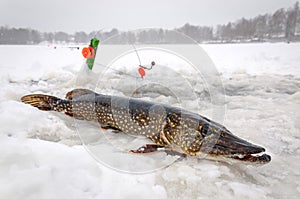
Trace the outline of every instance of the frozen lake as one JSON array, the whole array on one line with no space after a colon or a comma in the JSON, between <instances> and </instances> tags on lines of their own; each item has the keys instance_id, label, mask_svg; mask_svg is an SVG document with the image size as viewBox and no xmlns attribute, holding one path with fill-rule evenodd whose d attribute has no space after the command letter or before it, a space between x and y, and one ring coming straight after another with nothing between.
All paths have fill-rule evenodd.
<instances>
[{"instance_id":1,"label":"frozen lake","mask_svg":"<svg viewBox=\"0 0 300 199\"><path fill-rule=\"evenodd\" d=\"M261 44L243 44L201 45L201 52L208 54L202 67L214 67L212 79L194 71L186 60L163 51L150 57L152 50L140 54L142 63L148 65L153 58L157 65L150 71L146 71L145 80L140 79L137 70L139 62L132 51L111 63L111 68L103 70L101 64L96 63L93 73L82 68L84 62L80 50L63 46L0 46L0 86L0 152L0 198L142 198L300 198L300 52L300 43L263 43ZM128 149L137 148L141 142L127 138L126 136L105 132L104 139L98 125L94 124L76 122L60 113L43 112L20 102L20 97L30 93L41 93L64 97L66 93L76 87L93 89L103 93L138 97L148 100L179 106L214 119L223 124L236 135L266 148L267 153L272 156L272 162L262 166L247 165L243 163L228 163L192 158L176 161L164 153L160 153L156 156L137 157L127 153ZM212 103L214 99L221 99L217 107ZM167 167L153 171L154 165L156 169L169 164ZM114 45L110 49L123 47ZM86 145L82 145L79 134ZM135 170L143 174L133 174Z\"/></svg>"}]
</instances>

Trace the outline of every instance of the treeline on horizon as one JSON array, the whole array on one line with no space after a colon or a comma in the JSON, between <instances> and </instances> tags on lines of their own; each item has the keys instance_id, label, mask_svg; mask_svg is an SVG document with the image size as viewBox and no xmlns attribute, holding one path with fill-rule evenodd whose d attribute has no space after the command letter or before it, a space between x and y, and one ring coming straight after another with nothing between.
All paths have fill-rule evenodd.
<instances>
[{"instance_id":1,"label":"treeline on horizon","mask_svg":"<svg viewBox=\"0 0 300 199\"><path fill-rule=\"evenodd\" d=\"M247 19L243 18L234 22L230 22L225 25L218 25L217 27L203 26L198 26L187 24L179 28L174 29L176 32L183 33L200 43L221 43L244 42L284 41L289 42L300 41L300 17L299 4L297 1L292 7L287 9L281 8L271 14L260 15L254 18ZM188 40L178 36L174 31L163 29L148 29L134 32L130 31L124 32L117 29L113 29L109 31L95 31L88 33L81 31L74 34L68 34L64 32L39 32L39 31L27 28L20 28L0 27L0 44L38 44L43 42L56 43L88 43L92 37L96 37L102 41L116 35L119 35L110 40L106 43L114 44L151 43L159 44L188 43Z\"/></svg>"}]
</instances>

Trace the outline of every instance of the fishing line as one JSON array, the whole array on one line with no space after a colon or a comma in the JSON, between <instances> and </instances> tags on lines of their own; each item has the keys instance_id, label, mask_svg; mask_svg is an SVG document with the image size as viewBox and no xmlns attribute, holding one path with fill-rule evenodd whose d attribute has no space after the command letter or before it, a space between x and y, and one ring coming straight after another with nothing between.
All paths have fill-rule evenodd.
<instances>
[{"instance_id":1,"label":"fishing line","mask_svg":"<svg viewBox=\"0 0 300 199\"><path fill-rule=\"evenodd\" d=\"M138 58L139 62L140 65L138 66L142 66L140 58L138 53L134 45L132 43L132 47L133 47Z\"/></svg>"}]
</instances>

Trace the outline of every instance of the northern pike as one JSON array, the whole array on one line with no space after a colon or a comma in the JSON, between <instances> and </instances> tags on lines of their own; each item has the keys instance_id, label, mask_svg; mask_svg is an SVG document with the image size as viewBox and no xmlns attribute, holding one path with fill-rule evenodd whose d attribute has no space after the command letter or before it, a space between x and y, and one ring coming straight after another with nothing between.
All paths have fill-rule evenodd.
<instances>
[{"instance_id":1,"label":"northern pike","mask_svg":"<svg viewBox=\"0 0 300 199\"><path fill-rule=\"evenodd\" d=\"M196 156L205 154L205 157L211 159L222 159L237 160L254 163L267 163L271 161L271 157L264 153L265 148L255 145L236 136L222 125L198 114L179 108L164 104L155 103L132 98L98 94L90 90L84 89L76 89L66 93L66 99L61 99L50 95L36 94L26 95L21 98L22 102L29 104L43 111L54 111L63 112L67 115L76 119L92 121L98 122L104 129L112 129L132 135L140 136L144 136L150 139L154 143L145 145L135 150L130 151L134 153L147 153L156 151L159 149L166 149L187 155Z\"/></svg>"}]
</instances>

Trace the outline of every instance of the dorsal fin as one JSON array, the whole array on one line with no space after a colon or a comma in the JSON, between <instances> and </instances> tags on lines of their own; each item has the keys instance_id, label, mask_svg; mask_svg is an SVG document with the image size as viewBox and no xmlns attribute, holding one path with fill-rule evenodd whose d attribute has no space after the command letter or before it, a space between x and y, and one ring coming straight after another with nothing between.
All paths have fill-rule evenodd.
<instances>
[{"instance_id":1,"label":"dorsal fin","mask_svg":"<svg viewBox=\"0 0 300 199\"><path fill-rule=\"evenodd\" d=\"M65 98L68 100L72 100L75 96L75 98L85 94L94 94L96 93L92 91L87 89L75 89L67 93Z\"/></svg>"}]
</instances>

